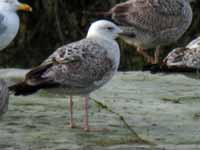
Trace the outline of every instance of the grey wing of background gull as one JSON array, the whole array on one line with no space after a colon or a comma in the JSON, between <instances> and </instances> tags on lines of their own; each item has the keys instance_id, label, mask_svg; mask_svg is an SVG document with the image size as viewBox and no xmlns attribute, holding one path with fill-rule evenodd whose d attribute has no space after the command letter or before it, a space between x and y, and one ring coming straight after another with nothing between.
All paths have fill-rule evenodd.
<instances>
[{"instance_id":1,"label":"grey wing of background gull","mask_svg":"<svg viewBox=\"0 0 200 150\"><path fill-rule=\"evenodd\" d=\"M113 66L112 62L107 56L106 50L101 46L91 40L85 39L80 41L64 46L60 48L51 55L41 66L51 64L52 62L52 66L51 66L44 71L40 77L41 83L44 81L45 82L51 82L62 85L62 84L73 87L83 88L88 86L92 84L97 81L101 81L105 76L105 74L114 69ZM35 84L33 83L37 80L31 74L27 75L27 79L28 83Z\"/></svg>"},{"instance_id":2,"label":"grey wing of background gull","mask_svg":"<svg viewBox=\"0 0 200 150\"><path fill-rule=\"evenodd\" d=\"M124 3L118 5L112 9L113 13L113 19L120 24L126 26L132 26L139 29L146 31L154 32L155 31L162 31L171 28L176 28L179 23L182 19L182 16L184 12L184 6L181 0L173 0L175 1L169 0L159 0L155 1L151 0L129 0L128 2Z\"/></svg>"},{"instance_id":3,"label":"grey wing of background gull","mask_svg":"<svg viewBox=\"0 0 200 150\"><path fill-rule=\"evenodd\" d=\"M6 82L2 80L0 80L0 116L4 114L8 109L9 96L9 92Z\"/></svg>"},{"instance_id":4,"label":"grey wing of background gull","mask_svg":"<svg viewBox=\"0 0 200 150\"><path fill-rule=\"evenodd\" d=\"M2 33L3 34L5 31L7 27L3 24L4 17L1 13L0 16L0 37Z\"/></svg>"}]
</instances>

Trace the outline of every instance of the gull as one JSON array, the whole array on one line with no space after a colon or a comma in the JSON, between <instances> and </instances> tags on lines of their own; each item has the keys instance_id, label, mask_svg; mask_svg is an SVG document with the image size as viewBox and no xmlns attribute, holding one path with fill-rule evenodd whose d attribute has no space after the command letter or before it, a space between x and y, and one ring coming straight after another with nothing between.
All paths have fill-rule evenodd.
<instances>
[{"instance_id":1,"label":"gull","mask_svg":"<svg viewBox=\"0 0 200 150\"><path fill-rule=\"evenodd\" d=\"M8 46L12 41L15 37L19 29L19 25L20 21L19 22L19 17L16 12L17 11L23 10L24 11L32 11L32 9L29 5L21 3L16 0L0 0L0 50L2 50Z\"/></svg>"},{"instance_id":2,"label":"gull","mask_svg":"<svg viewBox=\"0 0 200 150\"><path fill-rule=\"evenodd\" d=\"M133 45L137 47L137 51L145 57L149 63L156 64L159 62L160 45L161 46L176 42L185 32L189 27L192 21L192 16L193 16L191 7L189 1L185 0L128 0L127 2L123 2L113 7L108 13L112 15L112 19L120 25L124 31L121 37L126 43ZM154 54L154 58L149 55L145 50L157 47Z\"/></svg>"},{"instance_id":3,"label":"gull","mask_svg":"<svg viewBox=\"0 0 200 150\"><path fill-rule=\"evenodd\" d=\"M9 89L15 93L15 95L27 95L32 94L41 89L48 89L55 92L59 91L58 89L65 94L70 95L69 101L70 121L70 127L73 128L74 127L72 103L73 103L72 98L73 95L77 95L84 96L84 108L85 112L84 119L84 130L89 132L88 117L88 102L90 93L97 89L101 87L111 79L117 70L119 65L120 59L120 52L118 43L115 40L122 31L118 26L111 22L106 20L100 20L95 22L91 25L87 34L87 37L79 41L60 47L39 66L33 69L27 73L24 81L15 85L9 87Z\"/></svg>"},{"instance_id":4,"label":"gull","mask_svg":"<svg viewBox=\"0 0 200 150\"><path fill-rule=\"evenodd\" d=\"M199 70L200 68L200 37L197 38L191 42L185 47L181 48L177 48L171 51L164 60L164 62L168 67L185 68L190 68Z\"/></svg>"}]
</instances>

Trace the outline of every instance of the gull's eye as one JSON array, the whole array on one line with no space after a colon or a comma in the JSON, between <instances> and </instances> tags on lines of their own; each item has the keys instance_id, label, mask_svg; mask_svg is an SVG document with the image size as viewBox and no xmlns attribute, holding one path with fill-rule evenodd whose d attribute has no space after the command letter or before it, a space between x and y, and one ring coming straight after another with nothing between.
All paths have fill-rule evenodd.
<instances>
[{"instance_id":1,"label":"gull's eye","mask_svg":"<svg viewBox=\"0 0 200 150\"><path fill-rule=\"evenodd\" d=\"M106 28L110 31L113 31L115 29L112 27L108 27Z\"/></svg>"}]
</instances>

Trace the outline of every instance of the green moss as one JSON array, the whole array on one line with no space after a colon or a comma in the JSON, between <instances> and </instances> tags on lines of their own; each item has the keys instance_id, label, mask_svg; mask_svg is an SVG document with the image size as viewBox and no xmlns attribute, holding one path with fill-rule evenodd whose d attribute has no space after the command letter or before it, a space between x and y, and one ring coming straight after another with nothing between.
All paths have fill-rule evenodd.
<instances>
[{"instance_id":1,"label":"green moss","mask_svg":"<svg viewBox=\"0 0 200 150\"><path fill-rule=\"evenodd\" d=\"M43 132L31 132L29 135L29 140L32 141L36 141L34 142L40 141L49 140L49 136L51 136L47 133Z\"/></svg>"},{"instance_id":2,"label":"green moss","mask_svg":"<svg viewBox=\"0 0 200 150\"><path fill-rule=\"evenodd\" d=\"M193 117L194 120L200 120L200 112L198 112L194 114Z\"/></svg>"}]
</instances>

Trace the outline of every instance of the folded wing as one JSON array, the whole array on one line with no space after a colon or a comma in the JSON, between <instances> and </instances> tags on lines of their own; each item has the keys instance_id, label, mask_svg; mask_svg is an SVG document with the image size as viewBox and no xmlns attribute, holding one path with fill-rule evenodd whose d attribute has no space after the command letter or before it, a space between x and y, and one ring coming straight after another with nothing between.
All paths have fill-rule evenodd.
<instances>
[{"instance_id":1,"label":"folded wing","mask_svg":"<svg viewBox=\"0 0 200 150\"><path fill-rule=\"evenodd\" d=\"M104 78L105 74L112 70L113 65L111 60L107 57L107 53L105 49L96 43L87 39L67 45L60 48L56 51L46 60L40 66L33 69L27 74L24 82L20 84L10 87L11 90L16 91L17 95L21 93L25 95L24 92L19 93L25 88L28 89L27 85L30 87L34 87L33 91L44 88L49 88L61 85L74 88L85 88L89 86L95 82L102 80ZM21 91L17 91L18 88Z\"/></svg>"},{"instance_id":2,"label":"folded wing","mask_svg":"<svg viewBox=\"0 0 200 150\"><path fill-rule=\"evenodd\" d=\"M184 7L182 0L128 0L130 1L116 5L111 11L113 15L113 19L117 22L122 25L129 26L134 26L141 29L141 30L152 31L162 31L168 29L177 27L182 19L183 19L184 11Z\"/></svg>"}]
</instances>

